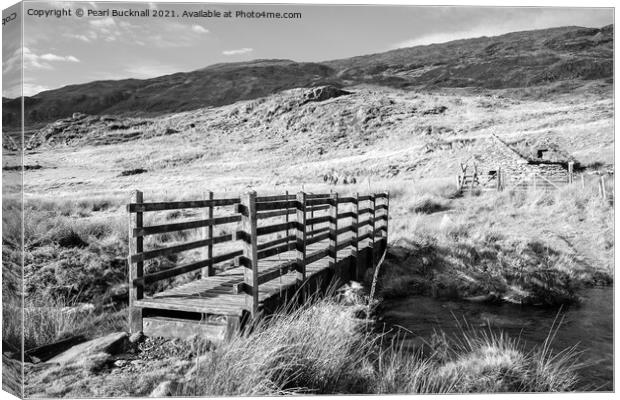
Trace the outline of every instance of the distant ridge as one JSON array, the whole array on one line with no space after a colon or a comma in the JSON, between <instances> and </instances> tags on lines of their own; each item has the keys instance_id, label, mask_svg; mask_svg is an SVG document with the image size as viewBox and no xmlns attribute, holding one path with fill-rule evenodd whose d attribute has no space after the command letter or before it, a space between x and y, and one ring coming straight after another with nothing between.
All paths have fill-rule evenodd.
<instances>
[{"instance_id":1,"label":"distant ridge","mask_svg":"<svg viewBox=\"0 0 620 400\"><path fill-rule=\"evenodd\" d=\"M214 64L193 72L182 72L145 80L133 79L98 81L46 91L25 99L26 126L36 126L70 116L75 112L98 115L107 114L152 115L183 111L210 106L218 106L265 96L290 88L329 85L340 87L364 83L407 89L421 88L470 88L499 89L532 87L567 81L573 83L572 88L581 86L585 81L600 80L611 85L613 77L613 24L602 28L564 27L510 33L499 36L457 40L451 42L398 49L386 52L318 63L263 59L244 62ZM3 129L13 129L19 125L19 99L3 99Z\"/></svg>"}]
</instances>

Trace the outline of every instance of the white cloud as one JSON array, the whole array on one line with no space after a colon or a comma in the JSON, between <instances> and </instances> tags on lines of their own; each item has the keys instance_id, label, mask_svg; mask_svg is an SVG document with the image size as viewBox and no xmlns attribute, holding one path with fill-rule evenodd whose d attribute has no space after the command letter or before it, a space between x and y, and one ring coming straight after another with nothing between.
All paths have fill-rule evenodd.
<instances>
[{"instance_id":1,"label":"white cloud","mask_svg":"<svg viewBox=\"0 0 620 400\"><path fill-rule=\"evenodd\" d=\"M252 52L254 50L251 48L243 48L239 49L229 50L225 50L221 53L224 55L228 56L244 54Z\"/></svg>"},{"instance_id":2,"label":"white cloud","mask_svg":"<svg viewBox=\"0 0 620 400\"><path fill-rule=\"evenodd\" d=\"M203 34L209 33L209 30L200 25L193 25L191 29L195 32L198 33L205 33Z\"/></svg>"},{"instance_id":3,"label":"white cloud","mask_svg":"<svg viewBox=\"0 0 620 400\"><path fill-rule=\"evenodd\" d=\"M68 56L61 56L49 53L40 56L39 58L46 61L73 62L79 62L79 60L75 57L70 55Z\"/></svg>"},{"instance_id":4,"label":"white cloud","mask_svg":"<svg viewBox=\"0 0 620 400\"><path fill-rule=\"evenodd\" d=\"M105 17L107 18L98 19L89 21L89 22L92 26L99 27L111 27L116 25L116 24L115 20L111 17Z\"/></svg>"},{"instance_id":5,"label":"white cloud","mask_svg":"<svg viewBox=\"0 0 620 400\"><path fill-rule=\"evenodd\" d=\"M82 34L76 34L66 33L62 35L68 38L75 39L85 42L89 42L96 37L92 38Z\"/></svg>"}]
</instances>

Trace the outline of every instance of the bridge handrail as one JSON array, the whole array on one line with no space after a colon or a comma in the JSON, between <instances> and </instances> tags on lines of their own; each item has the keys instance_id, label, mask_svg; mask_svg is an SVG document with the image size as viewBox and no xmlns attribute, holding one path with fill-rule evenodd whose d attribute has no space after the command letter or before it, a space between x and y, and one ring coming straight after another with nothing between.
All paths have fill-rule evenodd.
<instances>
[{"instance_id":1,"label":"bridge handrail","mask_svg":"<svg viewBox=\"0 0 620 400\"><path fill-rule=\"evenodd\" d=\"M300 284L306 277L306 265L328 257L331 264L336 264L338 251L353 245L357 255L361 241L368 239L374 243L376 237L387 237L387 229L389 205L389 192L340 197L337 193L317 194L300 193L258 197L254 191L237 198L214 199L211 191L207 200L162 202L144 202L142 192L135 191L127 208L129 216L129 257L130 303L144 298L145 285L198 270L205 276L214 275L214 265L233 260L235 264L245 266L243 283L234 286L233 292L247 294L247 307L253 313L257 312L259 285L293 271L297 271L297 279ZM202 259L156 272L144 274L144 261L197 249L203 249L205 255ZM206 218L181 222L144 226L143 213L180 209L198 209ZM144 250L144 237L198 228L202 233L202 238L165 247ZM296 259L265 272L259 273L258 260L296 250ZM239 224L232 232L213 235L213 226ZM328 240L327 248L306 254L307 246ZM225 249L214 256L214 247L226 244ZM213 213L216 209L227 214L215 217ZM237 242L241 248L231 249L231 242ZM352 237L341 240L340 236L350 232ZM273 218L280 219L284 218L284 222L273 222ZM316 212L327 212L315 217ZM234 206L232 210L221 207ZM259 243L259 237L267 239ZM370 226L368 232L361 231Z\"/></svg>"}]
</instances>

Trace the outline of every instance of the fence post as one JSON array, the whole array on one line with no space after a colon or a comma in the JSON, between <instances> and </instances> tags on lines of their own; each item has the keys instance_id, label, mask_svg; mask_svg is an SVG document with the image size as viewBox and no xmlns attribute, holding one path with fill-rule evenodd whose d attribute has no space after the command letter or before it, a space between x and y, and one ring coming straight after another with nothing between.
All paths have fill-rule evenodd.
<instances>
[{"instance_id":1,"label":"fence post","mask_svg":"<svg viewBox=\"0 0 620 400\"><path fill-rule=\"evenodd\" d=\"M209 276L213 276L214 274L212 258L213 256L213 244L212 242L207 245L206 250L206 258L209 262L207 267L202 269L201 274L202 278ZM203 239L213 239L213 224L203 228ZM213 207L212 205L208 205L205 215L206 219L212 220L214 216ZM209 191L206 197L207 200L213 200L213 192Z\"/></svg>"},{"instance_id":2,"label":"fence post","mask_svg":"<svg viewBox=\"0 0 620 400\"><path fill-rule=\"evenodd\" d=\"M330 196L330 209L329 236L330 242L329 247L330 267L335 267L337 263L337 248L338 242L337 238L338 220L338 193L332 192Z\"/></svg>"},{"instance_id":3,"label":"fence post","mask_svg":"<svg viewBox=\"0 0 620 400\"><path fill-rule=\"evenodd\" d=\"M296 278L299 285L305 280L306 270L306 193L302 191L297 193L297 229L296 236L297 242L296 247L297 271Z\"/></svg>"},{"instance_id":4,"label":"fence post","mask_svg":"<svg viewBox=\"0 0 620 400\"><path fill-rule=\"evenodd\" d=\"M573 183L573 177L574 165L574 161L573 163L572 161L568 163L568 183L571 184Z\"/></svg>"},{"instance_id":5,"label":"fence post","mask_svg":"<svg viewBox=\"0 0 620 400\"><path fill-rule=\"evenodd\" d=\"M581 179L582 189L585 189L585 180L583 172L581 175Z\"/></svg>"},{"instance_id":6,"label":"fence post","mask_svg":"<svg viewBox=\"0 0 620 400\"><path fill-rule=\"evenodd\" d=\"M139 210L138 212L129 214L129 224L128 228L129 246L129 255L128 259L129 273L129 288L130 332L133 333L143 331L142 309L134 306L134 302L143 298L143 292L144 288L142 283L135 284L133 280L143 278L143 271L144 265L142 261L131 263L131 255L143 253L143 236L133 237L133 227L138 228L143 228L143 213ZM143 203L143 192L136 190L132 195L131 202L139 205Z\"/></svg>"},{"instance_id":7,"label":"fence post","mask_svg":"<svg viewBox=\"0 0 620 400\"><path fill-rule=\"evenodd\" d=\"M386 249L387 247L388 237L389 217L389 191L387 191L386 193L385 191L386 207L385 212L386 216L385 223L385 229Z\"/></svg>"},{"instance_id":8,"label":"fence post","mask_svg":"<svg viewBox=\"0 0 620 400\"><path fill-rule=\"evenodd\" d=\"M376 196L374 193L370 195L370 199L372 202L371 216L370 216L372 220L371 233L371 261L372 267L374 267L375 259L375 246L376 224L375 218L376 212Z\"/></svg>"},{"instance_id":9,"label":"fence post","mask_svg":"<svg viewBox=\"0 0 620 400\"><path fill-rule=\"evenodd\" d=\"M497 189L498 191L502 191L502 182L501 167L498 167L497 172Z\"/></svg>"},{"instance_id":10,"label":"fence post","mask_svg":"<svg viewBox=\"0 0 620 400\"><path fill-rule=\"evenodd\" d=\"M356 193L354 198L353 205L353 215L351 223L352 224L353 242L353 250L355 278L359 282L362 278L360 269L359 256L359 229L358 225L359 221L359 193Z\"/></svg>"},{"instance_id":11,"label":"fence post","mask_svg":"<svg viewBox=\"0 0 620 400\"><path fill-rule=\"evenodd\" d=\"M258 309L258 268L257 245L257 221L256 198L256 192L252 191L242 196L241 203L245 208L241 218L241 228L247 235L246 241L244 241L244 256L246 260L243 264L244 270L244 283L251 293L246 293L245 303L247 308L251 310L252 317L256 316Z\"/></svg>"},{"instance_id":12,"label":"fence post","mask_svg":"<svg viewBox=\"0 0 620 400\"><path fill-rule=\"evenodd\" d=\"M601 175L600 180L600 192L601 196L605 201L607 198L606 194L605 181L605 176L603 175Z\"/></svg>"}]
</instances>

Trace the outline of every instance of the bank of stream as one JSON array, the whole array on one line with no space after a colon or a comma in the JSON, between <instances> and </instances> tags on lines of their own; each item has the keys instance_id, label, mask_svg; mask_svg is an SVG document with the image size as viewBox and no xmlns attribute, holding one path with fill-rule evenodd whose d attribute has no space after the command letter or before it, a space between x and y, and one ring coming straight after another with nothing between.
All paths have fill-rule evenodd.
<instances>
[{"instance_id":1,"label":"bank of stream","mask_svg":"<svg viewBox=\"0 0 620 400\"><path fill-rule=\"evenodd\" d=\"M391 334L405 335L405 347L414 351L423 341L430 342L434 333L445 332L448 338L459 336L464 329L502 331L512 337L518 338L526 349L542 345L549 334L555 321L561 324L552 343L553 350L557 351L574 346L582 352L581 359L586 365L580 370L580 382L577 390L588 390L613 391L613 287L583 289L580 293L582 300L578 305L538 308L504 303L494 304L449 300L417 295L385 300L380 308L380 326L388 331L392 328Z\"/></svg>"}]
</instances>

